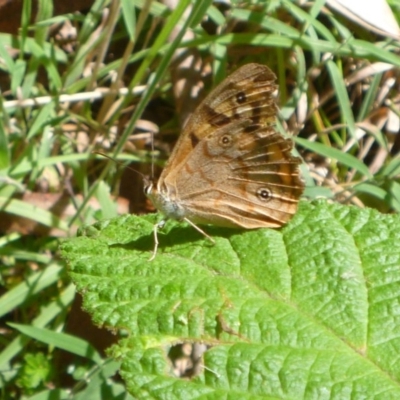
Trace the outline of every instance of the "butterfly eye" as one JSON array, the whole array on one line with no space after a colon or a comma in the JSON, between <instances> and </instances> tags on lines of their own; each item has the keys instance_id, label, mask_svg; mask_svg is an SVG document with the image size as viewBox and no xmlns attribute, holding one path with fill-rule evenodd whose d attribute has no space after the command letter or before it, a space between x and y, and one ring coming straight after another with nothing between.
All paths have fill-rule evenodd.
<instances>
[{"instance_id":1,"label":"butterfly eye","mask_svg":"<svg viewBox=\"0 0 400 400\"><path fill-rule=\"evenodd\" d=\"M271 191L267 188L259 188L256 193L258 198L262 201L267 201L271 199L272 198L272 194Z\"/></svg>"},{"instance_id":2,"label":"butterfly eye","mask_svg":"<svg viewBox=\"0 0 400 400\"><path fill-rule=\"evenodd\" d=\"M144 194L147 196L151 194L153 187L153 183L151 182L147 183L146 183L143 188Z\"/></svg>"},{"instance_id":3,"label":"butterfly eye","mask_svg":"<svg viewBox=\"0 0 400 400\"><path fill-rule=\"evenodd\" d=\"M240 104L244 103L246 100L246 96L244 92L239 92L238 94L237 92L236 99L239 104Z\"/></svg>"}]
</instances>

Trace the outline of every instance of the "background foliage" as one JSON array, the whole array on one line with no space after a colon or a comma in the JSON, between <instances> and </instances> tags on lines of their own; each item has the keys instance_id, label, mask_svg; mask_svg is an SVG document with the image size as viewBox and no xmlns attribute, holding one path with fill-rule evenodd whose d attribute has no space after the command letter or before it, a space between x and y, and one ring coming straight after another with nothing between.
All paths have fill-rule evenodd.
<instances>
[{"instance_id":1,"label":"background foliage","mask_svg":"<svg viewBox=\"0 0 400 400\"><path fill-rule=\"evenodd\" d=\"M250 62L266 63L276 74L279 86L280 122L278 128L294 134L298 150L305 161L303 171L307 186L305 195L311 199L321 196L346 204L372 207L382 212L398 212L400 207L399 164L399 70L398 41L375 34L326 7L323 2L309 2L302 6L289 0L218 3L182 0L170 9L159 1L95 1L89 10L56 16L51 2L40 0L35 14L30 1L24 0L18 34L0 33L0 221L1 293L0 380L2 398L17 397L47 398L51 395L65 396L129 397L118 378L109 379L118 369L118 363L106 360L96 333L80 339L70 320L77 311L70 312L75 293L58 252L59 238L68 235L74 236L78 227L129 212L143 213L152 209L142 196L142 183L138 176L94 154L94 150L106 153L146 175L151 173L151 142L154 134L157 166L156 173L167 157L186 117L208 90L238 66ZM343 332L335 332L333 348L344 346L346 355L354 347L391 376L385 383L370 381L396 395L398 373L385 366L393 361L388 353L398 354L397 341L383 342L378 329L376 342L389 343L389 348L373 353L362 347L364 335L349 340L345 323ZM368 232L362 237L385 241L384 226L396 220L388 217L375 225L370 222L370 211L360 212L344 222L343 211L336 211L336 218L353 233L365 218ZM380 250L381 258L359 258L364 274L369 265L387 265L386 272L399 267L395 243ZM388 300L398 295L395 276L379 276L383 283L377 294ZM143 352L147 375L149 365L167 368L161 353ZM133 364L143 349L159 348L160 342L155 345L137 346L137 355L130 354L132 344L125 345ZM222 349L230 365L237 366L231 357L240 349L236 345ZM200 244L199 254L220 257L219 247L205 251ZM124 366L125 376L131 371L138 377L139 366ZM328 251L319 255L327 262L339 255ZM319 300L311 296L306 304L309 310L315 308ZM388 306L394 327L396 304L389 302ZM150 224L142 221L147 230L130 222L139 233L148 232ZM336 296L351 295L332 287L332 299ZM329 231L335 244L342 233ZM281 234L273 231L261 234L278 238ZM356 276L361 279L372 285L373 277ZM338 311L338 318L348 317L346 309ZM129 381L133 391L144 384ZM88 330L81 314L77 324ZM315 325L310 330L326 329L326 325ZM162 342L166 347L174 343L174 338ZM328 269L326 278L338 277ZM181 243L176 251L185 251L185 243ZM126 350L114 347L114 352L122 354ZM303 246L304 256L309 256L309 248ZM232 317L232 326L242 319ZM149 398L160 396L155 392L149 392ZM272 284L263 296L271 295ZM206 364L218 369L208 358ZM392 9L398 19L398 6ZM390 230L389 240L397 235ZM368 288L362 296L372 295Z\"/></svg>"}]
</instances>

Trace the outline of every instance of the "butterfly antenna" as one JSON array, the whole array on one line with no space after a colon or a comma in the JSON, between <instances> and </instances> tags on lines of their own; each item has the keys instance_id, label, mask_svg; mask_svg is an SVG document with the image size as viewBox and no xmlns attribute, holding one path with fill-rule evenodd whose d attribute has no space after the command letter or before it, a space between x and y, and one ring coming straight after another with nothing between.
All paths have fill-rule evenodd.
<instances>
[{"instance_id":1,"label":"butterfly antenna","mask_svg":"<svg viewBox=\"0 0 400 400\"><path fill-rule=\"evenodd\" d=\"M121 162L99 151L92 151L92 154L95 154L100 155L112 161L121 166L124 166ZM144 182L148 181L144 174L134 169L129 166L125 166L125 167L139 175L140 175Z\"/></svg>"},{"instance_id":2,"label":"butterfly antenna","mask_svg":"<svg viewBox=\"0 0 400 400\"><path fill-rule=\"evenodd\" d=\"M154 133L155 132L151 131L151 180L153 183L154 179L154 145Z\"/></svg>"}]
</instances>

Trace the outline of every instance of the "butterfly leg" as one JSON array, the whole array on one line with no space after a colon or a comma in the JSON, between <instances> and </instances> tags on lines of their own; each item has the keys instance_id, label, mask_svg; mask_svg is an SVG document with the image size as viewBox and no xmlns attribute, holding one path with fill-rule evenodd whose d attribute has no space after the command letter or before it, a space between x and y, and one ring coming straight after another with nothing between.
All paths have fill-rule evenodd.
<instances>
[{"instance_id":1,"label":"butterfly leg","mask_svg":"<svg viewBox=\"0 0 400 400\"><path fill-rule=\"evenodd\" d=\"M200 228L188 219L186 218L182 219L189 224L194 228L200 233L208 239L211 243L215 244L215 242L213 238L211 237Z\"/></svg>"},{"instance_id":2,"label":"butterfly leg","mask_svg":"<svg viewBox=\"0 0 400 400\"><path fill-rule=\"evenodd\" d=\"M158 238L158 230L163 228L165 226L166 220L162 220L154 225L153 227L154 243L154 247L152 255L148 261L151 261L155 259L157 252L159 243Z\"/></svg>"}]
</instances>

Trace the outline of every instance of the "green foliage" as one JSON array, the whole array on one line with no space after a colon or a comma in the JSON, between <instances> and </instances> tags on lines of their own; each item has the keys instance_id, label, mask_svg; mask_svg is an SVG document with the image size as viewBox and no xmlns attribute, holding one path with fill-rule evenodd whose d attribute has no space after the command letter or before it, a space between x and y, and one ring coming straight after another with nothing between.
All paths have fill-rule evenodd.
<instances>
[{"instance_id":1,"label":"green foliage","mask_svg":"<svg viewBox=\"0 0 400 400\"><path fill-rule=\"evenodd\" d=\"M400 248L400 216L383 216L373 210L348 207L319 201L314 203L303 202L295 218L281 230L265 229L245 232L207 227L207 232L217 241L214 247L189 226L168 222L165 233L160 236L160 249L154 261L148 261L153 246L152 227L155 218L126 216L103 222L82 230L81 236L63 242L63 255L68 261L70 275L84 298L84 308L91 313L95 322L111 329L127 331L129 336L113 347L112 354L122 360L122 373L132 394L139 398L297 398L331 398L335 399L376 398L394 399L400 396L400 367L396 361L400 350L399 315L396 302L400 294ZM208 344L209 348L204 356L204 366L199 375L188 381L174 376L167 355L172 346L184 342Z\"/></svg>"},{"instance_id":2,"label":"green foliage","mask_svg":"<svg viewBox=\"0 0 400 400\"><path fill-rule=\"evenodd\" d=\"M49 381L51 372L51 367L49 361L43 353L39 353L33 354L27 353L24 357L24 364L21 370L20 375L17 381L18 385L26 389L33 389L39 387L39 385L43 386L45 383Z\"/></svg>"},{"instance_id":3,"label":"green foliage","mask_svg":"<svg viewBox=\"0 0 400 400\"><path fill-rule=\"evenodd\" d=\"M100 150L146 174L152 131L142 131L143 120L156 127L154 160L162 166L180 129L176 117L177 101L174 75L187 55L184 71L201 67L201 82L186 81L191 96L212 87L240 65L250 62L265 63L276 73L279 86L280 130L292 133L304 162L302 167L308 198L328 197L335 201L373 207L383 212L400 212L400 162L396 129L390 128L390 116L398 116L399 58L398 42L376 35L323 6L323 1L301 3L288 0L215 2L200 0L181 0L172 10L161 2L143 0L95 1L89 10L54 16L53 2L40 0L34 8L29 0L22 3L19 34L0 33L0 226L5 229L0 238L0 329L0 397L65 398L129 398L122 384L112 379L120 364L104 359L90 341L63 334L75 292L58 254L58 235L74 235L78 227L116 216L120 170L91 151ZM389 382L398 382L396 297L397 245L393 239L397 217L340 207L303 204L301 214L282 231L266 230L242 233L206 227L218 243L214 247L191 228L170 223L160 235L161 248L155 262L147 263L153 244L151 229L155 217L139 219L130 216L84 229L85 236L63 246L82 246L81 254L66 253L75 269L74 257L89 255L79 264L83 271L92 266L96 276L78 274L78 270L71 271L80 287L89 288L85 305L100 325L128 329L131 336L112 351L123 359L122 370L133 393L140 393L139 398L174 397L179 390L209 397L256 398L256 389L258 376L270 376L273 397L299 398L294 392L303 384L303 397L323 398L326 392L343 399L351 378L356 399L365 387L378 397L390 398ZM165 355L173 344L185 341L209 343L204 365L211 367L189 383L164 372L172 369ZM16 381L27 369L29 357L52 372L50 382L40 381L34 390L27 379ZM70 201L68 214L58 210L59 203L34 203L30 194L62 195ZM59 348L75 357L67 366L55 364ZM276 351L268 364L259 365L257 355ZM336 384L318 392L311 392L320 382ZM367 386L357 376L358 367L365 371ZM132 184L131 192L142 192L142 182ZM338 359L349 368L337 373ZM73 381L65 388L63 376L69 374ZM254 378L251 382L236 380L240 375ZM327 360L332 360L331 376L327 376ZM399 6L392 2L394 12L399 14ZM31 226L44 228L39 235ZM342 383L340 372L350 377ZM38 354L47 354L42 365ZM381 392L370 388L381 383ZM380 321L381 329L369 321ZM244 354L241 365L236 354ZM371 238L365 246L362 238ZM345 361L354 362L354 370Z\"/></svg>"}]
</instances>

